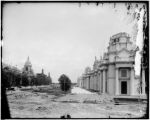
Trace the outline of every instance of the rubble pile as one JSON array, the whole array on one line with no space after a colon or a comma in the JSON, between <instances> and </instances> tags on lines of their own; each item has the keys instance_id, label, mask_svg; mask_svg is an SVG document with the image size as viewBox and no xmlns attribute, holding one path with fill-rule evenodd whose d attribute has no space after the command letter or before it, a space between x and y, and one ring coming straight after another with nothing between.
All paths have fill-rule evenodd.
<instances>
[{"instance_id":1,"label":"rubble pile","mask_svg":"<svg viewBox=\"0 0 150 120\"><path fill-rule=\"evenodd\" d=\"M23 92L19 91L21 92L15 92L12 94L8 94L8 98L11 99L26 99L28 97L34 96L36 95L29 92Z\"/></svg>"}]
</instances>

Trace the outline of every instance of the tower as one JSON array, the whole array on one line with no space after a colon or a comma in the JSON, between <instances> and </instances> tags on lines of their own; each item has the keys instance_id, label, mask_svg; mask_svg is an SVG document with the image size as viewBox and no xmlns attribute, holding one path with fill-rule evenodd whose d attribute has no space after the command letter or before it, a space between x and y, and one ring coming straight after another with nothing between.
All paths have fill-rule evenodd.
<instances>
[{"instance_id":1,"label":"tower","mask_svg":"<svg viewBox=\"0 0 150 120\"><path fill-rule=\"evenodd\" d=\"M44 69L42 69L42 74L44 74Z\"/></svg>"},{"instance_id":2,"label":"tower","mask_svg":"<svg viewBox=\"0 0 150 120\"><path fill-rule=\"evenodd\" d=\"M32 65L29 59L29 55L24 65L23 70L23 74L26 74L30 80L31 76L34 76L34 74L32 69Z\"/></svg>"},{"instance_id":3,"label":"tower","mask_svg":"<svg viewBox=\"0 0 150 120\"><path fill-rule=\"evenodd\" d=\"M50 73L49 71L48 76L50 79Z\"/></svg>"}]
</instances>

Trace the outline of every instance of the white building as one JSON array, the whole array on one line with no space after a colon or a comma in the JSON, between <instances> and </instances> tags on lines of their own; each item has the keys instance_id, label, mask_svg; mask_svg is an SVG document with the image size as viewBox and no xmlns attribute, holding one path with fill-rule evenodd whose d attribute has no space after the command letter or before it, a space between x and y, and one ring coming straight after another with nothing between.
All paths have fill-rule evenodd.
<instances>
[{"instance_id":1,"label":"white building","mask_svg":"<svg viewBox=\"0 0 150 120\"><path fill-rule=\"evenodd\" d=\"M135 59L136 47L130 40L130 36L126 33L119 33L117 34L112 36L109 43L108 50L106 53L104 53L103 57L99 60L95 57L94 65L92 71L88 66L86 69L84 73L78 81L80 87L91 90L98 91L101 93L105 93L113 95L134 95L139 94L138 91L138 86L140 81L140 77L135 76L135 72L134 67ZM144 79L143 82L145 82ZM145 93L146 92L142 93L145 94Z\"/></svg>"}]
</instances>

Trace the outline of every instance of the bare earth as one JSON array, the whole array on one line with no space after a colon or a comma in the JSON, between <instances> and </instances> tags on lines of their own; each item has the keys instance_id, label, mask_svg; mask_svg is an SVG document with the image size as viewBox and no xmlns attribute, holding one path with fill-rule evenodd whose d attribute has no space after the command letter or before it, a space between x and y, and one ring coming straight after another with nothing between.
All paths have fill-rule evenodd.
<instances>
[{"instance_id":1,"label":"bare earth","mask_svg":"<svg viewBox=\"0 0 150 120\"><path fill-rule=\"evenodd\" d=\"M14 118L61 118L59 117L65 114L70 114L72 119L73 118L110 118L108 117L115 118L134 118L143 116L146 106L145 104L139 104L137 103L133 104L115 105L113 100L113 96L103 95L98 95L100 94L90 92L80 88L76 87L73 88L71 93L66 94L62 92L59 88L54 88L50 86L40 86L42 87L22 88L20 91L19 89L15 91L10 92L7 92L7 96L8 98L11 115Z\"/></svg>"}]
</instances>

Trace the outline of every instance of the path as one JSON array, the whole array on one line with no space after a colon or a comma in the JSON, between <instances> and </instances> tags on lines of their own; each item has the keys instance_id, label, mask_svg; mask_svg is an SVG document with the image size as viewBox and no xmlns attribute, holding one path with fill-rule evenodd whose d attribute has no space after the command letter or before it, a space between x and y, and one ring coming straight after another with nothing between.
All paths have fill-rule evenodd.
<instances>
[{"instance_id":1,"label":"path","mask_svg":"<svg viewBox=\"0 0 150 120\"><path fill-rule=\"evenodd\" d=\"M96 94L94 93L93 93L84 89L77 87L73 87L72 91L71 92L71 93L78 94Z\"/></svg>"}]
</instances>

